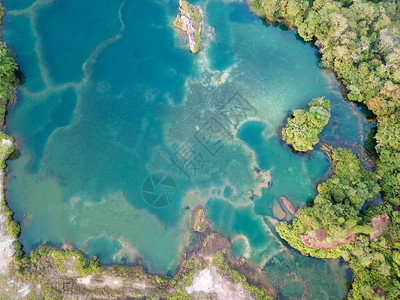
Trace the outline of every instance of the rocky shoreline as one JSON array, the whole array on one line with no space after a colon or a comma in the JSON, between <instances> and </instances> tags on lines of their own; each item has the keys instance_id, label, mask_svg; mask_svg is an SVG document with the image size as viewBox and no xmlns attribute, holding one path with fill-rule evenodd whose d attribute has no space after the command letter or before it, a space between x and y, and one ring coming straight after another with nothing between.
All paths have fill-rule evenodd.
<instances>
[{"instance_id":1,"label":"rocky shoreline","mask_svg":"<svg viewBox=\"0 0 400 300\"><path fill-rule=\"evenodd\" d=\"M213 231L207 226L203 232L199 232L199 249L183 254L176 275L172 277L148 274L140 264L133 266L123 266L119 265L107 266L100 265L96 259L89 260L80 252L76 250L60 249L52 247L43 247L33 251L26 257L18 258L18 253L14 257L14 263L9 265L10 271L3 281L0 275L0 289L4 286L9 286L11 281L17 287L1 295L9 299L37 299L42 297L86 299L90 298L103 299L124 299L128 297L136 298L159 299L228 299L235 295L235 299L243 299L270 300L275 293L273 289L264 285L259 273L248 264L244 258L238 261L231 260L230 253L231 244L228 239ZM192 219L196 218L196 213L203 210L199 207L192 212ZM207 219L205 213L202 218Z\"/></svg>"}]
</instances>

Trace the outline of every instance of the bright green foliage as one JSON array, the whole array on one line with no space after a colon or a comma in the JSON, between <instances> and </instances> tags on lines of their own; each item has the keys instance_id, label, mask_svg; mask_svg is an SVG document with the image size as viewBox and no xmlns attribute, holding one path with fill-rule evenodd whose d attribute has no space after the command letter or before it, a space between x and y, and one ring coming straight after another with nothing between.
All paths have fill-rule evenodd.
<instances>
[{"instance_id":1,"label":"bright green foliage","mask_svg":"<svg viewBox=\"0 0 400 300\"><path fill-rule=\"evenodd\" d=\"M282 130L282 139L292 146L297 151L305 152L313 149L313 146L319 142L318 136L324 127L328 123L330 116L330 101L322 98L316 98L311 101L305 109L301 109L293 111L293 117L288 118L286 126Z\"/></svg>"},{"instance_id":2,"label":"bright green foliage","mask_svg":"<svg viewBox=\"0 0 400 300\"><path fill-rule=\"evenodd\" d=\"M187 286L191 285L194 275L199 271L205 268L206 263L205 262L200 256L196 255L192 255L189 259L183 261L177 273L173 279L172 278L172 283L174 283L181 282L183 286Z\"/></svg>"},{"instance_id":3,"label":"bright green foliage","mask_svg":"<svg viewBox=\"0 0 400 300\"><path fill-rule=\"evenodd\" d=\"M400 229L400 220L397 211L393 211L390 215L392 221L389 225L387 232L383 234L378 238L371 241L364 235L360 235L355 243L351 245L347 251L343 253L343 258L348 261L356 276L353 284L353 288L350 292L348 299L384 299L383 294L388 299L392 300L400 298L400 283L399 279L400 275L399 269Z\"/></svg>"},{"instance_id":4,"label":"bright green foliage","mask_svg":"<svg viewBox=\"0 0 400 300\"><path fill-rule=\"evenodd\" d=\"M17 84L17 77L15 76L15 72L18 67L14 60L14 59L10 51L4 43L0 42L0 126L2 126L4 122L5 113L8 102L12 99L14 95L13 93L14 89Z\"/></svg>"},{"instance_id":5,"label":"bright green foliage","mask_svg":"<svg viewBox=\"0 0 400 300\"><path fill-rule=\"evenodd\" d=\"M14 90L18 82L15 73L18 67L10 51L4 43L0 42L0 127L3 126L7 104L14 97ZM3 191L1 191L1 212L5 215L7 228L11 237L16 238L20 235L20 226L17 221L13 220L13 213L9 208L4 198ZM4 132L0 131L0 168L5 169L5 161L14 150L14 146L13 139L5 134ZM0 3L0 19L3 15L3 8Z\"/></svg>"},{"instance_id":6,"label":"bright green foliage","mask_svg":"<svg viewBox=\"0 0 400 300\"><path fill-rule=\"evenodd\" d=\"M66 250L45 246L32 251L28 256L24 256L21 244L15 240L14 245L16 252L14 259L14 263L17 275L32 277L33 274L38 274L44 271L46 268L50 270L54 266L60 274L65 275L85 276L89 274L100 274L104 271L104 267L101 266L96 256L92 259L88 259L80 252L76 250Z\"/></svg>"},{"instance_id":7,"label":"bright green foliage","mask_svg":"<svg viewBox=\"0 0 400 300\"><path fill-rule=\"evenodd\" d=\"M318 186L318 194L312 206L300 210L298 217L293 220L292 224L282 223L277 226L277 231L283 239L287 240L289 244L304 254L322 258L337 258L341 257L349 263L355 275L353 287L349 295L349 299L380 299L384 292L386 299L398 299L400 295L400 285L399 281L400 269L400 222L399 213L389 205L372 206L364 212L359 211L364 202L373 199L378 191L373 173L365 169L357 158L353 155L349 149L338 148L332 151L333 176L325 182ZM385 233L385 229L377 239L370 240L369 235L372 231L371 219L382 214L390 216L391 221ZM304 237L307 237L306 243Z\"/></svg>"},{"instance_id":8,"label":"bright green foliage","mask_svg":"<svg viewBox=\"0 0 400 300\"><path fill-rule=\"evenodd\" d=\"M333 69L344 84L348 91L347 99L362 102L377 116L378 125L377 144L377 151L380 156L377 162L378 168L378 173L382 178L381 186L385 193L385 200L400 207L400 153L399 144L400 94L400 2L396 0L380 1L365 1L361 0L351 1L321 0L312 1L296 0L249 0L252 7L260 16L265 17L270 21L282 21L290 27L297 27L299 35L306 41L315 40L315 44L321 49L322 58L321 65L326 68Z\"/></svg>"},{"instance_id":9,"label":"bright green foliage","mask_svg":"<svg viewBox=\"0 0 400 300\"><path fill-rule=\"evenodd\" d=\"M67 275L68 268L65 264L68 260L73 259L74 262L73 269L76 272L78 276L85 276L89 274L98 274L102 273L104 269L99 263L96 256L92 259L87 259L81 252L77 251L66 250L58 249L53 249L48 252L48 256L52 257L59 272Z\"/></svg>"},{"instance_id":10,"label":"bright green foliage","mask_svg":"<svg viewBox=\"0 0 400 300\"><path fill-rule=\"evenodd\" d=\"M210 225L210 223L206 216L205 212L204 212L203 208L197 208L192 214L192 222L191 226L194 231L200 232L204 232Z\"/></svg>"},{"instance_id":11,"label":"bright green foliage","mask_svg":"<svg viewBox=\"0 0 400 300\"><path fill-rule=\"evenodd\" d=\"M6 223L7 229L11 237L18 238L21 229L19 223L13 219L14 213L11 211L6 202L3 193L2 189L0 203L1 211L4 215L6 219ZM0 131L0 170L4 170L6 166L5 163L6 160L14 150L14 144L13 139L5 134L4 132Z\"/></svg>"},{"instance_id":12,"label":"bright green foliage","mask_svg":"<svg viewBox=\"0 0 400 300\"><path fill-rule=\"evenodd\" d=\"M380 156L380 159L378 163L377 173L382 177L381 185L386 194L385 198L395 206L400 206L400 160L399 137L399 127L398 122L392 125L388 122L383 126L379 127L376 137L378 144L376 148Z\"/></svg>"},{"instance_id":13,"label":"bright green foliage","mask_svg":"<svg viewBox=\"0 0 400 300\"><path fill-rule=\"evenodd\" d=\"M344 148L337 148L332 153L331 157L334 175L325 182L318 185L317 189L319 194L314 202L319 203L347 204L351 206L356 210L360 210L365 202L372 201L379 191L379 187L376 183L376 178L374 174L361 166L360 162L351 151L350 149Z\"/></svg>"},{"instance_id":14,"label":"bright green foliage","mask_svg":"<svg viewBox=\"0 0 400 300\"><path fill-rule=\"evenodd\" d=\"M190 300L192 299L184 289L177 289L173 294L167 297L167 300Z\"/></svg>"},{"instance_id":15,"label":"bright green foliage","mask_svg":"<svg viewBox=\"0 0 400 300\"><path fill-rule=\"evenodd\" d=\"M305 2L301 0L249 0L255 12L271 21L282 21L290 27L297 27L299 35L307 42L314 39L322 54L321 65L334 70L347 89L349 100L363 102L377 116L378 128L376 139L377 143L376 150L379 156L377 163L377 174L382 178L379 182L383 191L384 200L392 205L381 205L370 208L365 212L368 220L373 216L385 213L392 217L388 232L379 238L370 242L365 235L371 230L365 217L355 219L352 224L337 226L342 211L335 209L331 221L327 218L321 217L318 221L324 224L333 235L332 229L351 227L351 232L357 235L357 242L346 245L353 250L340 251L311 249L300 251L320 257L335 257L342 255L350 264L355 274L352 290L349 295L349 299L384 299L382 292L387 299L400 299L400 286L397 260L400 241L399 215L397 211L393 211L392 204L397 210L400 205L400 45L400 4L399 0L377 1L356 0L352 1L318 0ZM307 229L305 222L307 217L318 210L317 205L321 205L321 216L331 207L346 205L357 211L363 203L369 199L375 190L369 181L364 181L359 178L350 178L351 184L347 185L339 174L334 175L339 175L339 179L334 177L318 187L320 193L311 209L299 214L303 221L293 221L292 225L283 224L278 227L282 236L291 241L291 245L298 249L306 246L293 233ZM350 167L343 173L352 176L358 171ZM342 216L345 220L355 212L349 212ZM339 229L334 235L340 236L341 232Z\"/></svg>"},{"instance_id":16,"label":"bright green foliage","mask_svg":"<svg viewBox=\"0 0 400 300\"><path fill-rule=\"evenodd\" d=\"M277 226L277 232L294 247L304 254L322 257L329 257L336 258L341 255L341 248L348 243L354 234L364 233L368 234L373 229L369 225L363 224L359 211L364 203L373 199L379 191L374 174L363 167L360 162L350 149L344 148L338 148L333 150L330 156L333 164L333 176L316 187L319 193L315 198L313 206L302 209L290 225L283 223ZM309 247L301 241L301 235L305 235L309 236L309 241L321 241L325 248L321 247ZM318 230L323 236L318 239L316 235Z\"/></svg>"}]
</instances>

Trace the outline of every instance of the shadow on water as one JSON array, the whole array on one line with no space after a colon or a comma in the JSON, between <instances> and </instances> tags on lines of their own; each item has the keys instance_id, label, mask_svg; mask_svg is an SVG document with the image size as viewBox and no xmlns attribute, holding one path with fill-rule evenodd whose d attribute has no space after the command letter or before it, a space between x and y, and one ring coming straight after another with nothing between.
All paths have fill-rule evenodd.
<instances>
[{"instance_id":1,"label":"shadow on water","mask_svg":"<svg viewBox=\"0 0 400 300\"><path fill-rule=\"evenodd\" d=\"M312 48L316 50L315 52L314 50L314 55L318 60L317 65L321 68L319 69L323 69L324 68L320 66L321 58L322 60L322 55L319 51L318 47L314 44L314 40L306 42L299 34L297 30L297 28L289 28L286 24L278 22L273 22L275 23L269 24L267 22L267 26L273 25L271 26L278 28L282 31L285 32L290 31L294 31L295 33L295 39L300 42L304 45L308 45Z\"/></svg>"},{"instance_id":2,"label":"shadow on water","mask_svg":"<svg viewBox=\"0 0 400 300\"><path fill-rule=\"evenodd\" d=\"M22 86L25 84L26 80L26 75L23 70L22 70L19 66L17 70L15 70L15 74L19 82L19 85Z\"/></svg>"},{"instance_id":3,"label":"shadow on water","mask_svg":"<svg viewBox=\"0 0 400 300\"><path fill-rule=\"evenodd\" d=\"M282 23L278 22L275 22L271 24L273 25L271 26L276 27L285 32L290 30L288 26Z\"/></svg>"},{"instance_id":4,"label":"shadow on water","mask_svg":"<svg viewBox=\"0 0 400 300\"><path fill-rule=\"evenodd\" d=\"M375 157L379 156L378 155L376 150L376 146L377 144L375 136L377 132L377 128L376 126L371 128L366 139L364 143L364 147L367 152Z\"/></svg>"},{"instance_id":5,"label":"shadow on water","mask_svg":"<svg viewBox=\"0 0 400 300\"><path fill-rule=\"evenodd\" d=\"M271 24L270 24L264 19L262 19L262 24L267 28L271 26Z\"/></svg>"},{"instance_id":6,"label":"shadow on water","mask_svg":"<svg viewBox=\"0 0 400 300\"><path fill-rule=\"evenodd\" d=\"M357 102L353 102L354 104L365 117L367 120L368 121L372 121L376 119L376 115L370 110L369 109L364 103Z\"/></svg>"},{"instance_id":7,"label":"shadow on water","mask_svg":"<svg viewBox=\"0 0 400 300\"><path fill-rule=\"evenodd\" d=\"M19 149L15 148L14 150L9 157L8 160L15 160L20 158L21 157L21 153Z\"/></svg>"},{"instance_id":8,"label":"shadow on water","mask_svg":"<svg viewBox=\"0 0 400 300\"><path fill-rule=\"evenodd\" d=\"M295 36L296 40L302 43L302 44L306 44L308 43L312 44L312 46L316 47L310 42L307 42L300 36L298 32L296 32Z\"/></svg>"}]
</instances>

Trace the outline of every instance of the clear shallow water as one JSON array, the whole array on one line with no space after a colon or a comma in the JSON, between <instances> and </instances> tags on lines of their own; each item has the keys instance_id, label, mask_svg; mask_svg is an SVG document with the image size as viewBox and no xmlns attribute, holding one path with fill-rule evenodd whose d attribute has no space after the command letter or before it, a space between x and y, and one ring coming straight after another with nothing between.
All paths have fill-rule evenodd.
<instances>
[{"instance_id":1,"label":"clear shallow water","mask_svg":"<svg viewBox=\"0 0 400 300\"><path fill-rule=\"evenodd\" d=\"M22 157L8 163L7 197L22 227L21 241L26 252L44 244L61 246L66 241L91 256L97 254L104 263L131 263L139 255L148 271L166 274L175 273L180 252L195 239L189 227L190 209L203 203L214 228L234 241L233 255L246 257L263 271L271 284L281 287L281 298L299 297L307 290L311 299L340 299L345 296L348 273L337 261L324 261L301 256L278 238L271 223L273 201L281 196L289 198L297 209L315 196L315 183L328 169L329 163L321 151L316 150L307 155L295 155L277 139L276 133L291 110L305 106L312 97L324 96L332 100L332 118L321 136L324 142L364 143L369 127L362 115L343 100L338 83L333 74L318 68L318 51L296 39L294 32L266 25L249 11L245 2L197 1L205 13L205 37L202 49L196 56L189 53L186 39L172 28L172 22L177 12L177 1L71 1L5 1L7 13L3 29L4 38L13 49L25 75L25 81L18 91L18 101L8 114L6 131L15 137ZM169 190L170 205L161 208L148 205L149 196L141 193L148 176L161 171L169 173L176 187ZM272 184L259 198L253 194L259 182L253 177L253 165L271 172Z\"/></svg>"}]
</instances>

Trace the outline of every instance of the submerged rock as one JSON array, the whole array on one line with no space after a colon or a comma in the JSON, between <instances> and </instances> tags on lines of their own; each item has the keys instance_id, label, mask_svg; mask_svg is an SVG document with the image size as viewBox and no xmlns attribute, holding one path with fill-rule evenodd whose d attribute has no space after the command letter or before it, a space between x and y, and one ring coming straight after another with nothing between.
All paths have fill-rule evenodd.
<instances>
[{"instance_id":1,"label":"submerged rock","mask_svg":"<svg viewBox=\"0 0 400 300\"><path fill-rule=\"evenodd\" d=\"M201 8L190 4L184 0L179 0L179 13L174 22L174 26L180 29L186 33L189 39L189 48L192 53L197 53L199 50L201 42L201 37L203 26L203 14Z\"/></svg>"},{"instance_id":2,"label":"submerged rock","mask_svg":"<svg viewBox=\"0 0 400 300\"><path fill-rule=\"evenodd\" d=\"M262 195L262 190L270 188L272 182L272 178L270 170L264 171L262 171L256 164L253 168L253 178L256 179L256 183L253 192L254 196L259 197L263 196Z\"/></svg>"},{"instance_id":3,"label":"submerged rock","mask_svg":"<svg viewBox=\"0 0 400 300\"><path fill-rule=\"evenodd\" d=\"M273 207L273 213L274 217L280 220L283 220L286 216L286 214L280 205L277 200L274 200Z\"/></svg>"}]
</instances>

